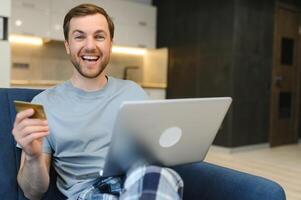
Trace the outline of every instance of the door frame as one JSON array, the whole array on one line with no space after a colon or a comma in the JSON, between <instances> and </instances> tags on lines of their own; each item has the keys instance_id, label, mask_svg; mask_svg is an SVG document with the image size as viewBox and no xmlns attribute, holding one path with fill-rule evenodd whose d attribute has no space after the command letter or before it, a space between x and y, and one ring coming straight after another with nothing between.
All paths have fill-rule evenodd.
<instances>
[{"instance_id":1,"label":"door frame","mask_svg":"<svg viewBox=\"0 0 301 200\"><path fill-rule=\"evenodd\" d=\"M297 85L295 91L295 102L296 100L295 110L292 111L292 115L293 131L294 142L298 143L299 137L300 119L300 111L301 107L300 105L301 81L300 76L301 78L301 8L296 6L284 3L276 2L274 10L274 21L273 44L273 48L272 46L273 52L272 57L271 78L270 97L269 126L269 130L268 141L271 147L272 146L273 146L271 142L272 141L273 119L273 118L275 114L273 108L275 105L273 104L274 100L273 101L274 93L276 92L274 81L275 74L274 73L274 67L276 63L277 55L277 45L275 45L278 37L277 25L278 11L277 13L278 8L281 8L297 12L299 12L299 28L298 26L299 32L298 37L296 43L297 47L296 58L297 67L296 65L296 81Z\"/></svg>"}]
</instances>

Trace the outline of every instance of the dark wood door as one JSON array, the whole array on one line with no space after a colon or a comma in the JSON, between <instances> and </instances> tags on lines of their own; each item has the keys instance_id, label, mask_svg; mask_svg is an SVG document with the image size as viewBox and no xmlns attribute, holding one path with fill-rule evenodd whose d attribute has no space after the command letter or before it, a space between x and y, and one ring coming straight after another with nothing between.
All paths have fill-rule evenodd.
<instances>
[{"instance_id":1,"label":"dark wood door","mask_svg":"<svg viewBox=\"0 0 301 200\"><path fill-rule=\"evenodd\" d=\"M271 146L276 146L285 144L296 143L298 138L297 125L299 104L298 89L298 84L299 74L297 58L300 54L298 46L299 28L300 13L298 9L290 6L280 4L276 6L274 41L274 48L271 90L272 91L271 98L270 121L270 138L269 138Z\"/></svg>"}]
</instances>

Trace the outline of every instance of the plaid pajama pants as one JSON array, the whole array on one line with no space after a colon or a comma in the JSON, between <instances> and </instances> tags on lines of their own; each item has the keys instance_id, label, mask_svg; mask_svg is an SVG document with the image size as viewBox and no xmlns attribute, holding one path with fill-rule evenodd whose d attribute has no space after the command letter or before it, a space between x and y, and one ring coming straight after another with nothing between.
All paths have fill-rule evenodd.
<instances>
[{"instance_id":1,"label":"plaid pajama pants","mask_svg":"<svg viewBox=\"0 0 301 200\"><path fill-rule=\"evenodd\" d=\"M167 168L163 168L155 166L142 166L138 168L129 172L125 181L119 177L112 177L100 180L95 184L89 188L80 193L78 200L118 200L116 199L125 200L177 200L182 199L183 191L183 182L181 178L174 170Z\"/></svg>"}]
</instances>

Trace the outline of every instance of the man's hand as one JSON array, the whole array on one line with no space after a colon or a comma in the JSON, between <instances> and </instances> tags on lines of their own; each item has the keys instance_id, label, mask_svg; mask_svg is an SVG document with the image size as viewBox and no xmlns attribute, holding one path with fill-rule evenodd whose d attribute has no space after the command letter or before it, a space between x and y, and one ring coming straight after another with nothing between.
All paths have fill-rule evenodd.
<instances>
[{"instance_id":1,"label":"man's hand","mask_svg":"<svg viewBox=\"0 0 301 200\"><path fill-rule=\"evenodd\" d=\"M34 109L27 109L17 114L16 117L14 124L14 127L12 132L15 139L17 143L21 146L23 151L26 155L26 159L28 160L36 158L39 158L42 154L42 148L43 138L49 134L49 129L48 124L46 120L36 119L29 118L34 114Z\"/></svg>"}]
</instances>

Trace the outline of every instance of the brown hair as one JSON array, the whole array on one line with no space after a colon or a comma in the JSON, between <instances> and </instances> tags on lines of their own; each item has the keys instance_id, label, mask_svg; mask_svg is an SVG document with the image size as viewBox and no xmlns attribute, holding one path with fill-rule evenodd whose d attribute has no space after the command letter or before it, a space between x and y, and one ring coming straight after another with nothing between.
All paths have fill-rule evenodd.
<instances>
[{"instance_id":1,"label":"brown hair","mask_svg":"<svg viewBox=\"0 0 301 200\"><path fill-rule=\"evenodd\" d=\"M110 32L110 36L111 40L113 40L114 34L114 24L112 20L105 10L104 9L93 4L81 4L73 8L65 15L63 27L65 40L68 41L68 36L70 24L71 19L75 17L79 17L84 16L97 14L98 13L102 15L106 18L108 25L109 30Z\"/></svg>"}]
</instances>

